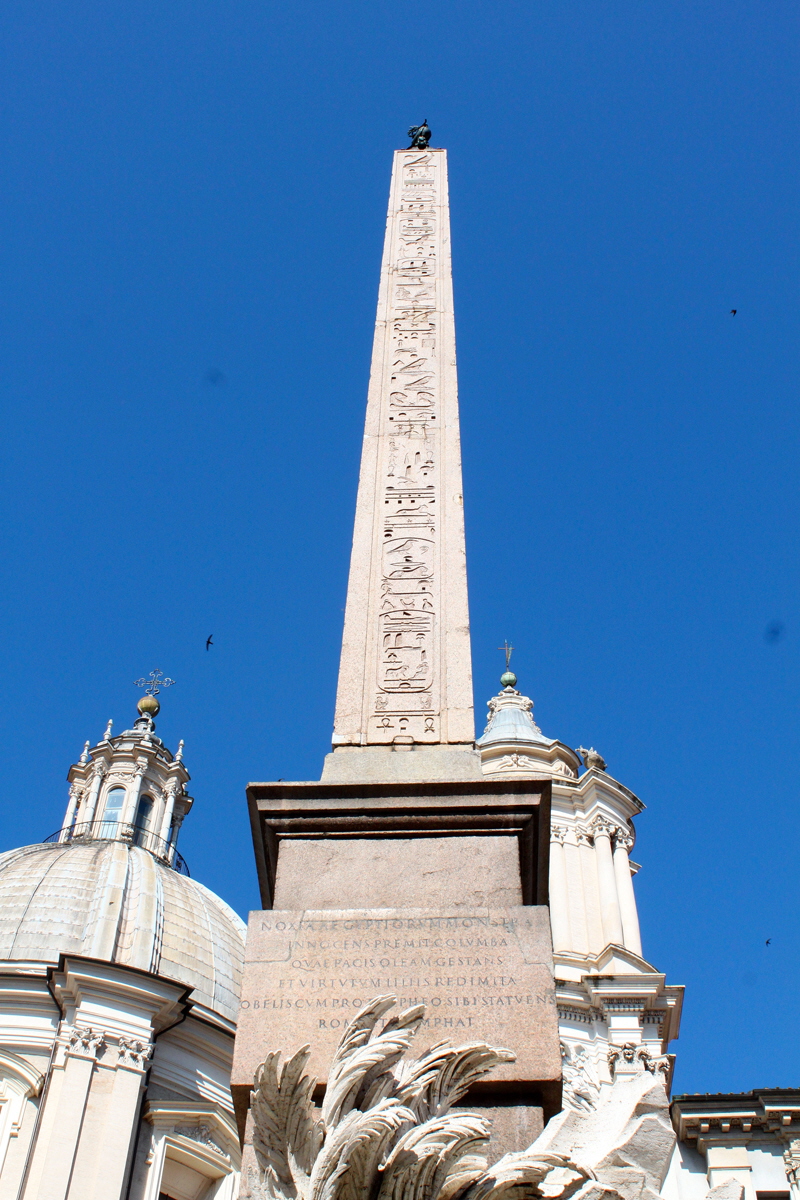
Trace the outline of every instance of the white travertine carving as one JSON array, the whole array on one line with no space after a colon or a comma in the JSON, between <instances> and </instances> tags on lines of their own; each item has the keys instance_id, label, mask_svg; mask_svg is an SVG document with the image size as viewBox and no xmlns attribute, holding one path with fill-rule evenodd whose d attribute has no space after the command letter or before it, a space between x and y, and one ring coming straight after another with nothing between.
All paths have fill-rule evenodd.
<instances>
[{"instance_id":1,"label":"white travertine carving","mask_svg":"<svg viewBox=\"0 0 800 1200\"><path fill-rule=\"evenodd\" d=\"M333 748L401 744L468 746L474 741L474 730L452 287L446 151L429 150L395 152L381 275L335 717Z\"/></svg>"},{"instance_id":2,"label":"white travertine carving","mask_svg":"<svg viewBox=\"0 0 800 1200\"><path fill-rule=\"evenodd\" d=\"M457 1046L439 1042L414 1063L401 1062L425 1015L425 1005L415 1005L390 1018L379 1031L377 1022L396 1004L393 996L380 996L369 1002L347 1028L335 1053L322 1106L318 1114L311 1102L316 1082L304 1074L310 1048L305 1046L280 1067L280 1053L269 1054L256 1072L252 1096L253 1154L244 1177L242 1195L257 1200L370 1200L451 1200L511 1200L522 1195L567 1200L594 1174L575 1165L567 1154L508 1153L489 1169L486 1160L475 1153L486 1147L490 1126L478 1114L450 1111L478 1079L515 1055L480 1043Z\"/></svg>"}]
</instances>

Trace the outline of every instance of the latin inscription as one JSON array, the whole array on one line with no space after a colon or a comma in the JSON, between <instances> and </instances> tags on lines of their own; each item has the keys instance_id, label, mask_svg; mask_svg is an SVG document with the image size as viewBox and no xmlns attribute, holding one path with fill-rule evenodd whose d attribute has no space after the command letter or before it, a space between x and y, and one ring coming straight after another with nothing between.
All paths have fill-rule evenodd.
<instances>
[{"instance_id":1,"label":"latin inscription","mask_svg":"<svg viewBox=\"0 0 800 1200\"><path fill-rule=\"evenodd\" d=\"M483 1040L515 1050L517 1062L499 1067L493 1077L500 1081L558 1079L560 1063L548 909L517 906L457 912L437 909L261 911L250 914L235 1054L235 1083L248 1085L266 1052L280 1047L289 1052L307 1043L311 1045L310 1073L324 1076L343 1030L375 995L395 995L403 1008L422 1003L427 1008L419 1046L449 1039L458 1042Z\"/></svg>"},{"instance_id":2,"label":"latin inscription","mask_svg":"<svg viewBox=\"0 0 800 1200\"><path fill-rule=\"evenodd\" d=\"M395 918L283 919L259 913L256 943L266 940L269 967L267 988L249 989L240 1004L244 1012L300 1012L313 1015L318 1029L342 1028L373 995L387 992L397 995L401 1005L425 1004L429 1012L424 1025L434 1028L472 1028L477 1015L493 1010L513 1010L531 1015L555 1005L553 989L532 989L529 966L520 944L520 920L495 916Z\"/></svg>"}]
</instances>

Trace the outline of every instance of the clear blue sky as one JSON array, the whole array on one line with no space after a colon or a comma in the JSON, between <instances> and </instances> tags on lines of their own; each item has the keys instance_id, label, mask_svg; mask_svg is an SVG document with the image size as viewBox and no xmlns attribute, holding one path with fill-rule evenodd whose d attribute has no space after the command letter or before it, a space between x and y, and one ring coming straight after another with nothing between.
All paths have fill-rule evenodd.
<instances>
[{"instance_id":1,"label":"clear blue sky","mask_svg":"<svg viewBox=\"0 0 800 1200\"><path fill-rule=\"evenodd\" d=\"M391 152L424 116L449 152L477 713L498 686L504 637L516 645L514 665L546 734L597 747L646 805L634 853L646 956L673 982L688 985L675 1088L682 1092L800 1084L800 1048L786 1036L798 1003L798 697L797 120L798 10L789 0L625 0L428 3L121 0L115 3L6 0L0 19L2 446L3 847L38 841L59 826L66 800L65 773L86 739L130 724L137 695L131 681L157 666L180 682L165 696L159 731L173 748L183 736L196 804L180 843L195 875L244 912L258 901L243 789L249 780L318 778L330 733Z\"/></svg>"}]
</instances>

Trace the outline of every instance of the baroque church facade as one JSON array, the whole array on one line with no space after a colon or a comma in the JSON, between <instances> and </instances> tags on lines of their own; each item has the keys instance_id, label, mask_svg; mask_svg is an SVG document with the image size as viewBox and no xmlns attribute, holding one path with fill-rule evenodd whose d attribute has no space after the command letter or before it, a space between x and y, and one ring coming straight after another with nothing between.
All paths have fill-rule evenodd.
<instances>
[{"instance_id":1,"label":"baroque church facade","mask_svg":"<svg viewBox=\"0 0 800 1200\"><path fill-rule=\"evenodd\" d=\"M634 887L635 822L645 806L608 768L600 753L544 735L508 664L480 737L474 728L461 473L446 151L431 148L424 128L411 148L394 154L332 746L319 781L250 784L248 791L262 904L246 927L225 903L188 876L177 848L179 826L192 807L181 744L174 756L155 734L158 700L145 695L131 729L89 745L69 773L69 797L62 828L50 841L0 855L0 1196L24 1200L226 1200L282 1196L253 1097L254 1074L267 1054L309 1044L321 1101L328 1060L338 1040L380 992L413 1007L427 1041L493 1039L516 1053L464 1100L490 1128L489 1159L526 1149L583 1158L604 1200L705 1200L800 1200L800 1091L668 1099L683 992L650 962L641 941ZM563 1194L529 1187L515 1197Z\"/></svg>"}]
</instances>

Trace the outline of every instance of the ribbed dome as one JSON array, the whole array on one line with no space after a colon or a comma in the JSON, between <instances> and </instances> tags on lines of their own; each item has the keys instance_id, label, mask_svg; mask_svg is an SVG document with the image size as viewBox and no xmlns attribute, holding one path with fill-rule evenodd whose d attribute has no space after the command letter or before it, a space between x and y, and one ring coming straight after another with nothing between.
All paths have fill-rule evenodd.
<instances>
[{"instance_id":1,"label":"ribbed dome","mask_svg":"<svg viewBox=\"0 0 800 1200\"><path fill-rule=\"evenodd\" d=\"M118 841L96 841L85 843L32 845L0 854L0 959L57 962L61 953L81 955L147 971L194 988L191 1002L235 1022L244 952L245 925L230 907L199 883L161 864L146 850Z\"/></svg>"}]
</instances>

